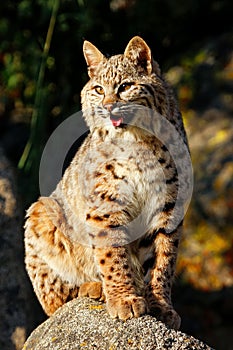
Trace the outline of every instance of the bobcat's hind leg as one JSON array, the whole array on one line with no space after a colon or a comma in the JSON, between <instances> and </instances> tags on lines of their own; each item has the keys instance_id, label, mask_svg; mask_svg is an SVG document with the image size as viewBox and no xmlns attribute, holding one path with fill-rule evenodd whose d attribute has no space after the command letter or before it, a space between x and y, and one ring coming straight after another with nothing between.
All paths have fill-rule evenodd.
<instances>
[{"instance_id":1,"label":"bobcat's hind leg","mask_svg":"<svg viewBox=\"0 0 233 350\"><path fill-rule=\"evenodd\" d=\"M26 258L26 267L30 278L33 285L34 290L41 305L43 309L48 316L51 316L57 309L70 300L71 300L78 296L79 288L78 286L74 286L66 282L62 281L60 277L55 274L53 270L49 268L47 264L41 260L36 256L31 256Z\"/></svg>"},{"instance_id":2,"label":"bobcat's hind leg","mask_svg":"<svg viewBox=\"0 0 233 350\"><path fill-rule=\"evenodd\" d=\"M27 271L38 299L47 315L51 315L61 306L68 301L78 296L79 287L73 283L66 282L75 279L71 278L75 273L75 268L71 258L71 252L72 248L69 241L59 229L57 223L60 218L61 222L65 220L62 215L61 209L55 200L48 198L42 198L31 206L27 213L27 220L25 226L25 262Z\"/></svg>"}]
</instances>

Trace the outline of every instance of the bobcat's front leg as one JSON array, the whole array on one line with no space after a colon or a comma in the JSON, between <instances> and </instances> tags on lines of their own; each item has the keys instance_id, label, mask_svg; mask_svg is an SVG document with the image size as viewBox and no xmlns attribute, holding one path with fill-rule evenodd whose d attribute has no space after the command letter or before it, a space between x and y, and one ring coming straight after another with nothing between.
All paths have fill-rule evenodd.
<instances>
[{"instance_id":1,"label":"bobcat's front leg","mask_svg":"<svg viewBox=\"0 0 233 350\"><path fill-rule=\"evenodd\" d=\"M133 317L138 317L146 312L146 302L144 298L140 296L142 292L137 285L137 281L135 281L132 267L130 263L129 255L127 247L102 247L100 248L95 248L95 256L99 266L103 282L103 289L106 299L107 309L111 317L115 318L118 317L122 320L126 320Z\"/></svg>"},{"instance_id":2,"label":"bobcat's front leg","mask_svg":"<svg viewBox=\"0 0 233 350\"><path fill-rule=\"evenodd\" d=\"M174 309L171 300L171 290L175 269L179 240L181 233L181 226L173 232L167 234L163 232L159 233L158 234L155 241L156 251L156 262L151 274L151 280L147 287L147 292L146 290L148 304L149 302L150 313L155 314L162 321L170 327L175 329L179 329L181 321L180 317Z\"/></svg>"}]
</instances>

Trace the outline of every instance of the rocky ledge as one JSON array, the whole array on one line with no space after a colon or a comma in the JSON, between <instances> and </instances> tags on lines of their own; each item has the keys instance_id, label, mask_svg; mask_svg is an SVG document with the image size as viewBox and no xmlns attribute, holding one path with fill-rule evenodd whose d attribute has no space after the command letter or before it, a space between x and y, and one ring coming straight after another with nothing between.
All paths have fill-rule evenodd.
<instances>
[{"instance_id":1,"label":"rocky ledge","mask_svg":"<svg viewBox=\"0 0 233 350\"><path fill-rule=\"evenodd\" d=\"M62 307L51 317L34 330L25 343L23 350L43 350L41 349L60 350L96 349L103 350L153 350L179 350L212 350L209 346L194 338L179 331L168 329L163 323L159 322L153 317L148 315L135 319L131 319L125 322L110 318L106 312L105 304L86 298L79 298L69 302Z\"/></svg>"}]
</instances>

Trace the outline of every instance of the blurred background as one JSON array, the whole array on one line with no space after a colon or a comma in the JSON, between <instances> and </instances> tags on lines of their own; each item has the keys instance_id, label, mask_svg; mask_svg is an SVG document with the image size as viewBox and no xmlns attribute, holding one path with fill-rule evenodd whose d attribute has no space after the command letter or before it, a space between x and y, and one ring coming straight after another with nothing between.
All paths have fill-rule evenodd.
<instances>
[{"instance_id":1,"label":"blurred background","mask_svg":"<svg viewBox=\"0 0 233 350\"><path fill-rule=\"evenodd\" d=\"M54 129L66 118L80 109L80 92L87 79L86 66L82 52L83 39L91 41L106 55L122 53L132 36L140 34L147 42L166 77L173 86L178 98L188 135L194 170L194 187L193 198L185 219L185 229L177 267L177 276L174 288L174 303L182 318L181 330L202 340L216 349L232 350L233 319L233 146L233 0L149 0L145 1L133 0L6 0L0 2L0 226L1 235L0 272L0 304L4 314L1 328L0 349L19 349L28 333L45 318L33 294L24 270L23 259L23 218L26 208L39 196L38 171L42 152L46 142ZM10 191L13 191L14 203L11 214L6 212L6 205ZM14 233L5 230L9 220L15 220L16 215L18 228ZM1 178L10 183L13 188L1 184ZM21 273L17 272L21 265Z\"/></svg>"}]
</instances>

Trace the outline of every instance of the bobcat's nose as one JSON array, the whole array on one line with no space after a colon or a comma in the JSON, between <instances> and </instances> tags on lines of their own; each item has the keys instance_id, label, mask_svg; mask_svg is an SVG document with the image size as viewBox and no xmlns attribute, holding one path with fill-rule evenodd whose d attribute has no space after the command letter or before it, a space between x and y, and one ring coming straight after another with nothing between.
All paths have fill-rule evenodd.
<instances>
[{"instance_id":1,"label":"bobcat's nose","mask_svg":"<svg viewBox=\"0 0 233 350\"><path fill-rule=\"evenodd\" d=\"M109 112L111 112L113 110L114 104L112 103L106 103L108 104L104 104L103 107Z\"/></svg>"}]
</instances>

